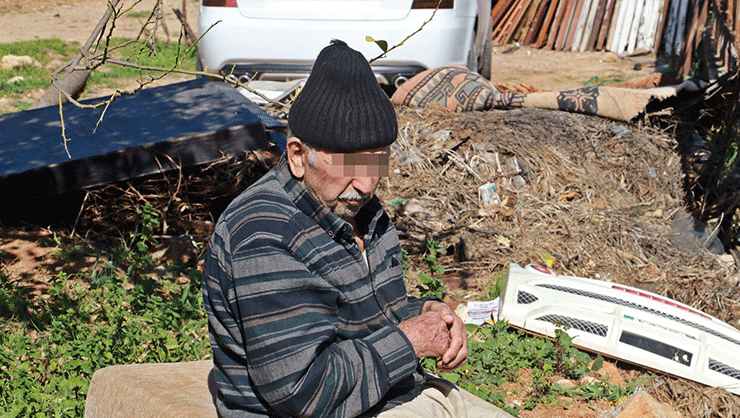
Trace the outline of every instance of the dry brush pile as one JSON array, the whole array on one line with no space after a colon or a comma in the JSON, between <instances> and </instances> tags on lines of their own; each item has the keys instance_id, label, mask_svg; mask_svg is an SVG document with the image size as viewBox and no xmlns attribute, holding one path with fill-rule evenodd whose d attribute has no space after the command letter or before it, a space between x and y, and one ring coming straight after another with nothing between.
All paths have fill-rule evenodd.
<instances>
[{"instance_id":1,"label":"dry brush pile","mask_svg":"<svg viewBox=\"0 0 740 418\"><path fill-rule=\"evenodd\" d=\"M547 110L527 110L450 113L441 108L413 109L399 109L399 137L392 160L391 175L379 191L401 234L405 248L423 251L425 239L439 240L449 253L440 262L461 287L454 296L486 295L486 291L510 263L548 265L559 274L602 279L650 290L700 309L739 328L740 324L740 292L737 269L731 256L721 256L685 244L690 232L673 225L677 218L687 217L682 162L672 130L662 131L639 124L626 124L600 118ZM668 377L652 390L658 398L671 403L688 416L733 416L740 406L740 398L727 392ZM479 197L479 186L489 182L495 183L500 203L488 206Z\"/></svg>"}]
</instances>

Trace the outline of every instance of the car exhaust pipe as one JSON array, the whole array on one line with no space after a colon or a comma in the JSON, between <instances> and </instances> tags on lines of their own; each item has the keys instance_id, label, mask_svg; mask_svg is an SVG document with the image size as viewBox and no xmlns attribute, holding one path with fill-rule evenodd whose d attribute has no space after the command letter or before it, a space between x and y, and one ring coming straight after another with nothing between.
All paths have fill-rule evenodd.
<instances>
[{"instance_id":1,"label":"car exhaust pipe","mask_svg":"<svg viewBox=\"0 0 740 418\"><path fill-rule=\"evenodd\" d=\"M402 75L397 75L392 78L392 83L395 88L398 88L404 83L409 79L406 76Z\"/></svg>"},{"instance_id":2,"label":"car exhaust pipe","mask_svg":"<svg viewBox=\"0 0 740 418\"><path fill-rule=\"evenodd\" d=\"M238 81L243 84L247 84L249 82L253 79L253 75L249 73L242 74L244 75L239 76Z\"/></svg>"}]
</instances>

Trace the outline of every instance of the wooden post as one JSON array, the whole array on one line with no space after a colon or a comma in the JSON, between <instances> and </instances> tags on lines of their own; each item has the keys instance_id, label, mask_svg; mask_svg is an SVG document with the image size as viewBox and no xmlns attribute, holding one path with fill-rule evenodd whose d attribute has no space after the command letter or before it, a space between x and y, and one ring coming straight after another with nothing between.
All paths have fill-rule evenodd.
<instances>
[{"instance_id":1,"label":"wooden post","mask_svg":"<svg viewBox=\"0 0 740 418\"><path fill-rule=\"evenodd\" d=\"M566 5L569 0L559 0L557 10L554 17L553 22L550 29L550 33L548 35L546 46L547 49L553 49L556 41L559 29L561 24L562 18Z\"/></svg>"},{"instance_id":2,"label":"wooden post","mask_svg":"<svg viewBox=\"0 0 740 418\"><path fill-rule=\"evenodd\" d=\"M535 47L542 48L546 44L549 33L551 33L552 29L553 18L558 7L561 1L557 0L551 0L549 8L547 14L545 17L543 24L536 41Z\"/></svg>"},{"instance_id":3,"label":"wooden post","mask_svg":"<svg viewBox=\"0 0 740 418\"><path fill-rule=\"evenodd\" d=\"M580 17L582 9L583 9L585 0L577 0L577 2L574 9L572 18L570 20L568 35L565 43L563 49L567 51L572 49L571 48Z\"/></svg>"},{"instance_id":4,"label":"wooden post","mask_svg":"<svg viewBox=\"0 0 740 418\"><path fill-rule=\"evenodd\" d=\"M598 37L603 30L605 33L605 25L603 24L607 9L608 8L609 0L600 0L595 18L594 17L593 29L586 45L586 50L597 49L597 43Z\"/></svg>"}]
</instances>

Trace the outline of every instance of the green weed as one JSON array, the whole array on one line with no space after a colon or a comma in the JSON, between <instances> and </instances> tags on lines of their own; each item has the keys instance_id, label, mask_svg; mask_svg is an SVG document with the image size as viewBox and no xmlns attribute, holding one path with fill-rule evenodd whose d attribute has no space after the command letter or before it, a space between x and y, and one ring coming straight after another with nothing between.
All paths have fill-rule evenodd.
<instances>
[{"instance_id":1,"label":"green weed","mask_svg":"<svg viewBox=\"0 0 740 418\"><path fill-rule=\"evenodd\" d=\"M554 383L553 376L560 376L577 381L588 372L599 370L602 360L599 355L593 362L589 355L580 351L572 346L572 339L562 327L557 331L554 339L528 335L515 329L510 329L505 321L498 321L492 325L476 326L469 325L468 363L451 373L440 373L440 375L472 393L516 416L523 410L529 410L541 405L548 406L556 402L558 397L565 396L581 399L606 399L613 402L627 394L631 394L639 382L628 383L625 387L620 387L607 382L595 381L570 388L564 388ZM506 382L520 383L527 393L517 393L520 404L506 404L507 393L499 387ZM520 374L522 369L530 369L531 373L530 381L522 383ZM436 373L433 361L422 364L432 373Z\"/></svg>"},{"instance_id":2,"label":"green weed","mask_svg":"<svg viewBox=\"0 0 740 418\"><path fill-rule=\"evenodd\" d=\"M85 400L91 376L96 370L109 365L154 362L172 362L204 359L211 355L205 313L200 295L201 275L198 270L179 266L166 266L166 273L161 277L137 273L129 266L153 263L150 258L143 258L142 254L151 248L139 245L152 243L150 226L156 225L157 217L151 208L144 207L141 212L140 229L130 240L133 244L127 257L105 252L99 255L103 260L93 270L70 275L62 271L49 281L48 297L29 300L20 281L14 281L5 270L0 270L0 362L0 417L83 417ZM75 254L77 250L60 249L58 254Z\"/></svg>"},{"instance_id":3,"label":"green weed","mask_svg":"<svg viewBox=\"0 0 740 418\"><path fill-rule=\"evenodd\" d=\"M422 297L431 296L442 298L446 290L443 282L437 277L444 273L444 268L438 264L438 256L446 254L446 250L440 247L440 242L430 239L426 242L427 247L427 251L422 258L427 267L428 271L419 274L417 278L419 283L416 287L419 291Z\"/></svg>"},{"instance_id":4,"label":"green weed","mask_svg":"<svg viewBox=\"0 0 740 418\"><path fill-rule=\"evenodd\" d=\"M139 210L139 228L112 251L102 251L53 235L50 244L58 247L55 257L71 260L81 254L90 255L96 251L99 261L92 270L71 274L60 272L50 280L47 297L31 299L21 280L12 278L2 265L5 256L0 255L0 417L79 417L84 415L84 406L91 376L99 368L117 364L188 361L209 358L211 354L208 338L207 322L200 293L202 277L198 270L182 266L166 265L164 275L156 276L148 273L155 263L150 254L160 215L150 206L145 205ZM506 322L500 321L488 326L469 326L468 363L454 372L439 374L465 389L515 415L523 410L558 403L564 396L586 400L606 399L612 402L632 393L639 381L620 387L600 380L565 388L553 383L555 375L576 379L600 367L600 357L594 359L573 347L565 327L561 326L553 339L531 336L508 327ZM429 269L429 277L442 274L438 256L444 253L438 242L430 240L423 260ZM507 403L507 392L500 387L503 383L520 381L522 369L531 369L531 378L516 395L520 404ZM436 374L434 359L424 359L423 366ZM436 284L427 285L427 290L439 289Z\"/></svg>"}]
</instances>

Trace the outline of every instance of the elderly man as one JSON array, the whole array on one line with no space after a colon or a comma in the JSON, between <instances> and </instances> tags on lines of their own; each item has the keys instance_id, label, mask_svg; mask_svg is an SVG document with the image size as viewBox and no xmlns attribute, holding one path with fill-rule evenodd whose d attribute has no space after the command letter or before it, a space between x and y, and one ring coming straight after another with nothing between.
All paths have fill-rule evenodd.
<instances>
[{"instance_id":1,"label":"elderly man","mask_svg":"<svg viewBox=\"0 0 740 418\"><path fill-rule=\"evenodd\" d=\"M367 416L507 416L498 409L477 409L466 403L452 384L424 373L417 357L440 357L438 365L442 370L455 368L466 362L467 340L464 324L447 305L436 299L408 297L402 277L402 257L397 232L374 193L381 176L387 175L389 146L398 136L395 109L378 84L364 56L340 41L334 41L318 55L310 76L290 111L288 147L277 166L232 202L219 221L207 252L204 292L219 393L217 405L221 417L291 416L344 417Z\"/></svg>"}]
</instances>

